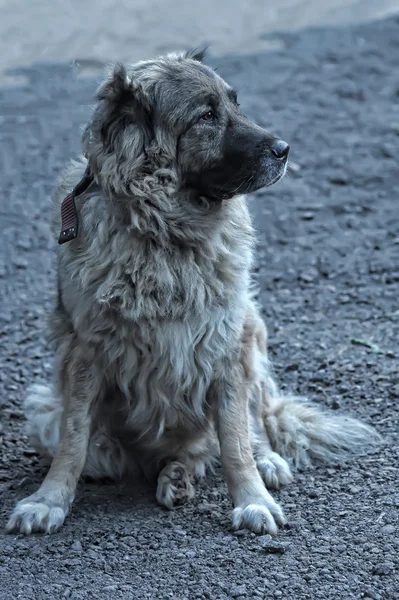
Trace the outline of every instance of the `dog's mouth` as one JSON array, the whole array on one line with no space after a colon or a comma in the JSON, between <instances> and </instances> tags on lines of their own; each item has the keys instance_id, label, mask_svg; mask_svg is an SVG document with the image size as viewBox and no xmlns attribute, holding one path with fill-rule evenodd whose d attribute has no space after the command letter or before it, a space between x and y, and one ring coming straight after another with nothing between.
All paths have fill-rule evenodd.
<instances>
[{"instance_id":1,"label":"dog's mouth","mask_svg":"<svg viewBox=\"0 0 399 600\"><path fill-rule=\"evenodd\" d=\"M262 167L257 174L243 183L239 193L252 193L264 188L270 187L283 178L287 171L288 159L286 158L277 161L269 158L262 164Z\"/></svg>"},{"instance_id":2,"label":"dog's mouth","mask_svg":"<svg viewBox=\"0 0 399 600\"><path fill-rule=\"evenodd\" d=\"M211 190L207 190L202 193L202 195L207 197L209 200L217 202L218 201L229 200L237 196L250 193L253 193L263 188L269 187L273 185L283 178L286 173L288 161L286 160L284 163L279 165L277 170L275 168L267 168L265 172L259 171L261 172L246 177L233 188L222 186L216 186Z\"/></svg>"},{"instance_id":3,"label":"dog's mouth","mask_svg":"<svg viewBox=\"0 0 399 600\"><path fill-rule=\"evenodd\" d=\"M196 197L205 198L212 202L219 203L233 198L240 195L249 194L273 185L283 178L287 170L288 160L288 151L285 151L284 155L278 156L272 150L268 149L257 156L241 154L237 160L233 157L226 158L220 163L212 166L209 170L205 170L199 173L191 172L185 174L182 189L193 190Z\"/></svg>"},{"instance_id":4,"label":"dog's mouth","mask_svg":"<svg viewBox=\"0 0 399 600\"><path fill-rule=\"evenodd\" d=\"M273 185L283 178L285 175L287 171L288 165L288 159L286 159L284 163L281 166L278 173L268 181L262 186L260 187L269 187Z\"/></svg>"},{"instance_id":5,"label":"dog's mouth","mask_svg":"<svg viewBox=\"0 0 399 600\"><path fill-rule=\"evenodd\" d=\"M264 188L269 187L273 185L283 178L287 171L289 146L285 142L279 141L278 144L284 144L284 153L280 154L276 154L273 149L265 155L259 157L257 161L258 164L254 171L248 176L243 176L241 183L237 187L234 193L230 194L230 197L240 194L252 193Z\"/></svg>"}]
</instances>

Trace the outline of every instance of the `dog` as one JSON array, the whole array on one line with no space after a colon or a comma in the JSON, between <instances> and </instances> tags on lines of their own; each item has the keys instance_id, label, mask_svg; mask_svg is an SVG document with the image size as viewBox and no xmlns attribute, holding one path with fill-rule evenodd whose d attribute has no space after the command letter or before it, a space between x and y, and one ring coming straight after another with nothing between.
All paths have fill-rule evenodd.
<instances>
[{"instance_id":1,"label":"dog","mask_svg":"<svg viewBox=\"0 0 399 600\"><path fill-rule=\"evenodd\" d=\"M52 457L51 467L38 491L18 503L7 525L8 532L53 532L62 526L74 498L80 476L120 478L139 467L148 477L157 477L156 499L168 509L194 496L193 482L220 459L233 505L232 526L274 535L285 522L283 512L268 490L292 481L291 465L304 468L314 460L337 460L377 439L374 430L354 419L330 414L304 401L280 395L267 358L267 332L256 303L251 275L255 236L244 195L278 182L286 172L290 146L247 119L241 112L235 91L203 61L203 53L192 51L140 62L130 67L115 65L99 87L92 117L84 132L82 156L69 167L55 193L53 207L53 233L61 231L58 249L58 300L50 319L50 336L55 348L55 385L36 385L30 390L25 405L29 434L35 447Z\"/></svg>"}]
</instances>

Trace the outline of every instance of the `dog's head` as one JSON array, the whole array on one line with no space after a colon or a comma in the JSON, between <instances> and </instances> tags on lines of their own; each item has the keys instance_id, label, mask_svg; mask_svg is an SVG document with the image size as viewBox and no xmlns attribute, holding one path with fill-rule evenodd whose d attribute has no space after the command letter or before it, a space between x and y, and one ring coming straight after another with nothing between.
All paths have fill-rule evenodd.
<instances>
[{"instance_id":1,"label":"dog's head","mask_svg":"<svg viewBox=\"0 0 399 600\"><path fill-rule=\"evenodd\" d=\"M262 187L271 185L285 175L289 146L249 120L241 113L236 92L214 71L202 63L202 53L191 52L138 63L128 70L122 66L116 66L98 90L98 104L83 137L84 151L93 172L103 186L115 192L128 189L131 182L156 172L173 174L174 183L178 188L215 201L226 199L238 194L252 192Z\"/></svg>"}]
</instances>

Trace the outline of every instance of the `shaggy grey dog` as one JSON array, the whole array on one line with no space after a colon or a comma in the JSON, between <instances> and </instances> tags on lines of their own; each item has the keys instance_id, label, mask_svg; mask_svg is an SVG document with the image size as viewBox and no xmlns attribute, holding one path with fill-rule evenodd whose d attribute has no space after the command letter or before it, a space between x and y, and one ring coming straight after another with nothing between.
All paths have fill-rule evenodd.
<instances>
[{"instance_id":1,"label":"shaggy grey dog","mask_svg":"<svg viewBox=\"0 0 399 600\"><path fill-rule=\"evenodd\" d=\"M275 533L284 520L282 510L267 491L293 479L286 459L298 466L307 466L312 459L335 460L375 439L373 430L355 420L320 412L317 408L296 399L281 397L272 379L266 353L266 331L253 298L250 272L253 258L254 234L244 194L272 184L285 175L289 146L243 117L234 91L210 68L203 64L201 54L187 53L141 62L129 68L115 67L98 90L96 108L83 136L83 157L68 169L54 198L54 233L60 232L62 211L64 222L60 243L58 257L58 301L50 322L56 357L55 387L34 386L25 402L29 432L36 446L54 458L40 490L18 503L7 525L8 531L54 531L62 525L74 499L77 482L82 473L118 478L138 467L157 478L157 501L168 508L194 495L193 481L220 456L234 508L233 527ZM63 204L64 198L76 184L76 213L70 196Z\"/></svg>"}]
</instances>

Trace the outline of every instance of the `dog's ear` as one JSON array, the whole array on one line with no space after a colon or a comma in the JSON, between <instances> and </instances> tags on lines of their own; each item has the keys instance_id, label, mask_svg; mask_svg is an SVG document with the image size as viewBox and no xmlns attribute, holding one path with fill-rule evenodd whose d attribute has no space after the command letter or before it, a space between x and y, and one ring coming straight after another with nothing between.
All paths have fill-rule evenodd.
<instances>
[{"instance_id":1,"label":"dog's ear","mask_svg":"<svg viewBox=\"0 0 399 600\"><path fill-rule=\"evenodd\" d=\"M118 188L118 180L127 181L141 166L145 162L147 150L153 138L153 131L151 119L151 103L141 86L130 77L123 65L118 64L111 69L108 75L97 91L97 98L98 102L91 121L83 134L83 149L93 173L99 177L104 185L108 185Z\"/></svg>"},{"instance_id":2,"label":"dog's ear","mask_svg":"<svg viewBox=\"0 0 399 600\"><path fill-rule=\"evenodd\" d=\"M97 95L98 100L106 100L116 102L122 101L124 96L128 101L128 96L133 95L133 87L132 80L129 80L125 66L121 64L117 64L109 70L108 75L98 88Z\"/></svg>"},{"instance_id":3,"label":"dog's ear","mask_svg":"<svg viewBox=\"0 0 399 600\"><path fill-rule=\"evenodd\" d=\"M208 47L203 47L205 48L194 48L185 52L184 54L184 58L185 58L201 62L205 59L206 54Z\"/></svg>"},{"instance_id":4,"label":"dog's ear","mask_svg":"<svg viewBox=\"0 0 399 600\"><path fill-rule=\"evenodd\" d=\"M113 153L116 140L128 127L130 136L134 133L136 151L145 151L145 147L152 138L151 118L149 101L139 84L133 82L123 65L118 64L112 70L109 76L100 86L97 92L97 98L105 109L103 122L101 128L101 135L105 150Z\"/></svg>"}]
</instances>

